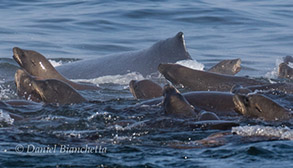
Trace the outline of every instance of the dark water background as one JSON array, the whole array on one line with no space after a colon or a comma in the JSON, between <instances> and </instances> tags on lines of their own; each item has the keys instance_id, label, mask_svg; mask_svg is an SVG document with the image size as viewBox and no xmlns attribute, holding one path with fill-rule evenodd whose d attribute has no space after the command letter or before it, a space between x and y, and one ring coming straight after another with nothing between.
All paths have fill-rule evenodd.
<instances>
[{"instance_id":1,"label":"dark water background","mask_svg":"<svg viewBox=\"0 0 293 168\"><path fill-rule=\"evenodd\" d=\"M208 67L224 59L241 58L243 68L239 75L246 75L258 77L266 77L275 72L276 63L282 57L293 53L293 1L266 0L254 1L223 0L219 1L196 1L188 0L184 1L166 0L155 1L75 0L53 0L49 1L33 0L1 0L0 7L0 100L17 99L13 78L17 65L12 59L12 48L16 46L37 51L49 58L62 61L73 58L84 59L97 57L110 54L147 48L155 42L173 36L180 31L184 32L187 49L193 58ZM94 166L99 167L259 167L293 167L293 141L269 141L249 143L229 142L223 146L213 148L173 149L169 144L176 143L183 144L204 138L219 130L203 130L180 125L181 121L173 119L162 117L162 110L159 106L129 108L138 102L130 95L125 81L113 77L114 84L99 84L104 90L96 92L82 92L88 99L95 100L97 103L85 103L77 105L56 107L52 105L38 107L14 108L8 111L27 117L27 121L15 122L11 125L1 121L0 136L0 153L1 167L46 167L66 166L70 165L78 167ZM98 146L108 150L92 154L72 154L56 152L52 153L25 153L29 144L38 147L52 147L56 144L59 152L61 145L67 145L81 147L88 145L93 147ZM293 108L292 95L285 95L285 101L283 95L274 97L287 108ZM24 146L24 152L16 153L15 148L19 145ZM293 128L291 124L287 123L288 128ZM249 124L244 121L243 125Z\"/></svg>"}]
</instances>

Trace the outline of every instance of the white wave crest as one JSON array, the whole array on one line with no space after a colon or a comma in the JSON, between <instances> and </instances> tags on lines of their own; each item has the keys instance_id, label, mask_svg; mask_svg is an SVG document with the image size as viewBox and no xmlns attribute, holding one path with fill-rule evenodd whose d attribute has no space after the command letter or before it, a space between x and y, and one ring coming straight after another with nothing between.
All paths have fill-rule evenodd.
<instances>
[{"instance_id":1,"label":"white wave crest","mask_svg":"<svg viewBox=\"0 0 293 168\"><path fill-rule=\"evenodd\" d=\"M132 72L124 75L109 75L100 77L93 79L80 79L74 80L72 81L81 82L87 82L99 85L100 84L110 83L124 85L128 85L131 80L142 80L145 78L142 75L136 72Z\"/></svg>"},{"instance_id":2,"label":"white wave crest","mask_svg":"<svg viewBox=\"0 0 293 168\"><path fill-rule=\"evenodd\" d=\"M246 136L261 136L272 137L276 137L283 140L293 140L293 130L287 127L278 127L262 126L256 125L258 126L243 126L233 127L232 129L232 133L236 133L237 135Z\"/></svg>"},{"instance_id":3,"label":"white wave crest","mask_svg":"<svg viewBox=\"0 0 293 168\"><path fill-rule=\"evenodd\" d=\"M200 63L195 60L180 60L182 61L177 61L176 64L179 64L187 67L192 69L199 70L203 70L204 68L204 64Z\"/></svg>"}]
</instances>

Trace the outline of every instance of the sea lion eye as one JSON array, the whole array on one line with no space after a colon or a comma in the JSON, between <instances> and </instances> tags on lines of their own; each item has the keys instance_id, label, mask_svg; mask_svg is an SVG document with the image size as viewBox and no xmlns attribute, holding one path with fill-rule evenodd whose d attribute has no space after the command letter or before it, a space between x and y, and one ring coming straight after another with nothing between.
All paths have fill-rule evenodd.
<instances>
[{"instance_id":1,"label":"sea lion eye","mask_svg":"<svg viewBox=\"0 0 293 168\"><path fill-rule=\"evenodd\" d=\"M248 97L245 97L244 100L244 104L247 105L249 104L249 100Z\"/></svg>"},{"instance_id":2,"label":"sea lion eye","mask_svg":"<svg viewBox=\"0 0 293 168\"><path fill-rule=\"evenodd\" d=\"M33 61L35 60L31 60L32 64L35 66L36 66L35 62Z\"/></svg>"},{"instance_id":3,"label":"sea lion eye","mask_svg":"<svg viewBox=\"0 0 293 168\"><path fill-rule=\"evenodd\" d=\"M260 109L258 105L256 105L255 108L259 113L262 113L261 107Z\"/></svg>"}]
</instances>

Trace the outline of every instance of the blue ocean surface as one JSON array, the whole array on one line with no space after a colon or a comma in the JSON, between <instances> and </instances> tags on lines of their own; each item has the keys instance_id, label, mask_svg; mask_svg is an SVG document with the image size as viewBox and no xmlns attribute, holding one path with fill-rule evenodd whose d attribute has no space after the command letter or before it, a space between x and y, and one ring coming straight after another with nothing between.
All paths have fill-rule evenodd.
<instances>
[{"instance_id":1,"label":"blue ocean surface","mask_svg":"<svg viewBox=\"0 0 293 168\"><path fill-rule=\"evenodd\" d=\"M114 0L52 0L48 1L36 0L0 0L0 100L22 99L17 96L14 81L14 74L19 65L12 59L12 47L18 47L38 51L58 65L81 59L87 59L147 48L156 42L174 36L179 32L183 31L187 49L192 58L208 68L222 60L242 58L242 70L236 75L263 78L276 78L277 67L283 56L293 55L293 1L267 0L252 1L228 0L215 1L192 0L181 1L169 0L122 1ZM244 138L238 139L228 137L223 144L210 147L200 146L195 142L221 130L203 129L184 124L185 121L164 117L161 106L134 106L141 101L136 101L128 90L128 82L132 79L144 79L139 74L129 74L125 76L104 77L91 81L101 87L100 91L82 91L83 96L96 103L86 103L61 106L49 105L29 107L11 108L7 111L23 116L25 120L12 122L0 107L0 167L170 167L223 167L227 168L242 167L256 167L260 168L275 167L293 167L293 123L268 123L258 120L241 120L241 126L234 129L242 129L252 125L260 126L255 130L246 130L256 134L262 132L267 136L272 132L261 126L265 126L281 134L278 140L264 140ZM293 109L292 95L275 95L274 99L287 108Z\"/></svg>"}]
</instances>

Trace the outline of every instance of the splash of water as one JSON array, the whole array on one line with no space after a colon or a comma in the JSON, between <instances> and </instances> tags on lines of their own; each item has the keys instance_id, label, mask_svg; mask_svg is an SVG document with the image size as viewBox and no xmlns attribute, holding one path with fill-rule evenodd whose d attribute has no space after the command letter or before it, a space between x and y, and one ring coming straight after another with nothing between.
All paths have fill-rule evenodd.
<instances>
[{"instance_id":1,"label":"splash of water","mask_svg":"<svg viewBox=\"0 0 293 168\"><path fill-rule=\"evenodd\" d=\"M3 122L7 124L12 125L14 121L14 119L10 117L10 115L2 110L1 108L0 111L0 122Z\"/></svg>"},{"instance_id":2,"label":"splash of water","mask_svg":"<svg viewBox=\"0 0 293 168\"><path fill-rule=\"evenodd\" d=\"M49 61L52 65L53 67L57 67L62 65L63 64L62 61L49 60Z\"/></svg>"},{"instance_id":3,"label":"splash of water","mask_svg":"<svg viewBox=\"0 0 293 168\"><path fill-rule=\"evenodd\" d=\"M185 66L192 69L198 70L202 70L204 69L204 65L203 64L198 62L195 60L180 60L182 61L177 61L176 64L181 64L179 65Z\"/></svg>"},{"instance_id":4,"label":"splash of water","mask_svg":"<svg viewBox=\"0 0 293 168\"><path fill-rule=\"evenodd\" d=\"M92 79L80 79L74 80L72 81L81 82L87 82L99 85L100 84L110 83L124 85L128 85L131 80L142 80L145 78L142 75L136 72L132 72L124 75L109 75Z\"/></svg>"},{"instance_id":5,"label":"splash of water","mask_svg":"<svg viewBox=\"0 0 293 168\"><path fill-rule=\"evenodd\" d=\"M279 67L279 63L280 65L283 61L283 58L277 58L276 60L274 69L270 72L267 72L265 75L266 79L267 78L275 79L278 78L279 71L278 73Z\"/></svg>"},{"instance_id":6,"label":"splash of water","mask_svg":"<svg viewBox=\"0 0 293 168\"><path fill-rule=\"evenodd\" d=\"M0 100L3 99L9 99L10 98L9 95L11 91L11 90L4 87L5 86L0 85Z\"/></svg>"}]
</instances>

